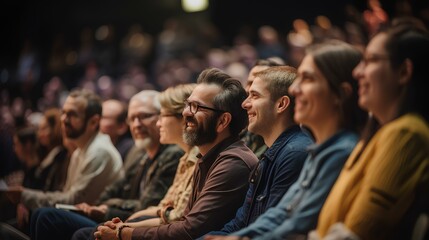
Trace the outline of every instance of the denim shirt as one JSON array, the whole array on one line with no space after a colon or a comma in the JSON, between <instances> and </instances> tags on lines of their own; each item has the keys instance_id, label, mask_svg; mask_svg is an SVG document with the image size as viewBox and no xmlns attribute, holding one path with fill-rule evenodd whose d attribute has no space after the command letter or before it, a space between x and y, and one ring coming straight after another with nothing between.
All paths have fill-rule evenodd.
<instances>
[{"instance_id":1,"label":"denim shirt","mask_svg":"<svg viewBox=\"0 0 429 240\"><path fill-rule=\"evenodd\" d=\"M282 239L291 234L305 234L310 230L316 227L318 216L323 205L346 160L356 144L358 139L357 135L351 132L345 131L340 131L323 143L319 145L313 145L309 147L309 154L298 180L290 188L276 206L269 209L252 224L245 228L237 232L230 234L232 235L247 236L253 239Z\"/></svg>"},{"instance_id":2,"label":"denim shirt","mask_svg":"<svg viewBox=\"0 0 429 240\"><path fill-rule=\"evenodd\" d=\"M227 223L220 232L213 232L209 234L225 234L237 231L247 226L254 221L269 208L276 205L284 194L289 188L298 178L308 153L306 150L313 142L310 136L302 131L299 126L294 126L284 131L274 143L263 155L257 167L253 170L249 179L250 183L243 206L239 208L234 219Z\"/></svg>"}]
</instances>

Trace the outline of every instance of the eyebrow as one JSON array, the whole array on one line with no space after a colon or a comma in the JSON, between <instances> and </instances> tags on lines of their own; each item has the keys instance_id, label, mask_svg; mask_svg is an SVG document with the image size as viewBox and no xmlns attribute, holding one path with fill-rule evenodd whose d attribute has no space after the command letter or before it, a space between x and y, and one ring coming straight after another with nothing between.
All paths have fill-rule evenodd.
<instances>
[{"instance_id":1,"label":"eyebrow","mask_svg":"<svg viewBox=\"0 0 429 240\"><path fill-rule=\"evenodd\" d=\"M193 100L187 99L188 102L193 102L198 104L201 105L207 106L207 104L197 100Z\"/></svg>"},{"instance_id":2,"label":"eyebrow","mask_svg":"<svg viewBox=\"0 0 429 240\"><path fill-rule=\"evenodd\" d=\"M261 93L255 90L251 90L250 89L249 94L256 95L260 96L261 94Z\"/></svg>"}]
</instances>

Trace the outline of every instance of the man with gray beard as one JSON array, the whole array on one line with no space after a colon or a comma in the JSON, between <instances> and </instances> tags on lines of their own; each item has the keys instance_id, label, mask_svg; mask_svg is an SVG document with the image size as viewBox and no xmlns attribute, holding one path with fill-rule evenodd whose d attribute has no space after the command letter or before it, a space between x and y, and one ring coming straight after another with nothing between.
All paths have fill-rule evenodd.
<instances>
[{"instance_id":1,"label":"man with gray beard","mask_svg":"<svg viewBox=\"0 0 429 240\"><path fill-rule=\"evenodd\" d=\"M132 97L129 104L127 121L135 143L135 151L131 150L128 155L133 154L126 161L134 161L134 166L130 167L125 177L114 183L105 189L98 201L98 205L93 206L86 203L76 205L82 214L74 213L56 209L45 209L32 219L32 230L31 235L32 239L70 239L73 233L78 229L88 227L89 231L99 223L118 216L124 219L128 218L133 212L155 205L163 198L174 178L179 160L184 153L177 145L162 145L159 141L160 135L156 123L159 117L160 105L158 99L159 92L151 90L144 90Z\"/></svg>"},{"instance_id":2,"label":"man with gray beard","mask_svg":"<svg viewBox=\"0 0 429 240\"><path fill-rule=\"evenodd\" d=\"M246 111L240 105L246 97L246 93L240 82L221 71L217 69L207 69L202 72L197 80L198 84L186 102L186 106L183 112L185 118L184 139L188 145L196 145L199 149L198 160L194 174L193 189L183 218L179 221L155 227L143 228L131 228L116 218L108 222L103 226L99 226L94 234L97 239L139 239L150 239L177 240L194 239L212 230L219 229L227 222L234 217L235 211L242 205L248 186L248 178L251 171L258 161L255 155L239 138L239 133L248 125L248 119Z\"/></svg>"}]
</instances>

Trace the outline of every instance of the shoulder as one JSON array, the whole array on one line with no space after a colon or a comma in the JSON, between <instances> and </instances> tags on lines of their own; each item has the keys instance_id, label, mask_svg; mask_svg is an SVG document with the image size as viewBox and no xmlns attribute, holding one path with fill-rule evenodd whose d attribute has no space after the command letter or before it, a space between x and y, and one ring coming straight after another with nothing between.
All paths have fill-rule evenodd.
<instances>
[{"instance_id":1,"label":"shoulder","mask_svg":"<svg viewBox=\"0 0 429 240\"><path fill-rule=\"evenodd\" d=\"M258 159L254 153L245 145L243 141L240 140L233 143L229 146L223 151L219 153L218 160L227 159L231 159L246 164L249 168L253 168L253 166L255 166L258 161Z\"/></svg>"},{"instance_id":2,"label":"shoulder","mask_svg":"<svg viewBox=\"0 0 429 240\"><path fill-rule=\"evenodd\" d=\"M356 133L349 131L345 131L338 135L338 136L335 140L335 141L327 148L332 150L333 151L344 151L349 152L354 149L359 139L359 137Z\"/></svg>"},{"instance_id":3,"label":"shoulder","mask_svg":"<svg viewBox=\"0 0 429 240\"><path fill-rule=\"evenodd\" d=\"M100 133L95 136L95 137L88 147L86 151L86 156L89 157L93 157L97 159L101 159L108 160L118 161L122 162L121 157L118 151L114 145L112 143L109 136L105 134Z\"/></svg>"},{"instance_id":4,"label":"shoulder","mask_svg":"<svg viewBox=\"0 0 429 240\"><path fill-rule=\"evenodd\" d=\"M302 131L299 126L295 126L281 134L271 147L269 148L265 154L270 158L274 159L280 157L284 157L292 155L301 154L305 154L306 156L308 146L312 144L313 142L312 138L307 134Z\"/></svg>"},{"instance_id":5,"label":"shoulder","mask_svg":"<svg viewBox=\"0 0 429 240\"><path fill-rule=\"evenodd\" d=\"M93 138L93 139L89 145L88 146L87 151L109 151L116 150L117 152L116 148L111 141L109 136L107 134L99 133Z\"/></svg>"},{"instance_id":6,"label":"shoulder","mask_svg":"<svg viewBox=\"0 0 429 240\"><path fill-rule=\"evenodd\" d=\"M307 152L307 147L314 143L313 142L312 138L308 135L301 131L297 131L293 133L292 133L288 139L278 139L281 141L278 148L279 153L282 154L293 152Z\"/></svg>"},{"instance_id":7,"label":"shoulder","mask_svg":"<svg viewBox=\"0 0 429 240\"><path fill-rule=\"evenodd\" d=\"M177 146L177 145L172 144L170 145L163 145L162 148L161 153L157 156L158 161L163 162L167 162L176 161L178 162L180 158L184 155L184 151Z\"/></svg>"},{"instance_id":8,"label":"shoulder","mask_svg":"<svg viewBox=\"0 0 429 240\"><path fill-rule=\"evenodd\" d=\"M388 138L401 138L406 135L411 135L415 138L419 138L429 143L429 127L427 122L420 116L416 114L405 114L399 118L389 123L382 127L379 131L379 137L383 139Z\"/></svg>"},{"instance_id":9,"label":"shoulder","mask_svg":"<svg viewBox=\"0 0 429 240\"><path fill-rule=\"evenodd\" d=\"M334 141L330 142L330 144L323 149L317 154L316 158L324 161L335 162L341 161L342 162L346 160L349 156L355 147L358 141L358 137L356 133L345 131L335 137Z\"/></svg>"}]
</instances>

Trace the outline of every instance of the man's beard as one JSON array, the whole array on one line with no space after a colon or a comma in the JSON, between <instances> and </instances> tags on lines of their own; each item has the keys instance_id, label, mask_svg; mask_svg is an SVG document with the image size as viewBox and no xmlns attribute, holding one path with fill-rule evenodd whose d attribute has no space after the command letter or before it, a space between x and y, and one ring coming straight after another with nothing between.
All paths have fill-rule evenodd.
<instances>
[{"instance_id":1,"label":"man's beard","mask_svg":"<svg viewBox=\"0 0 429 240\"><path fill-rule=\"evenodd\" d=\"M135 141L135 145L138 149L143 150L147 148L150 144L151 143L151 139L148 137L147 137L143 139L136 139Z\"/></svg>"},{"instance_id":2,"label":"man's beard","mask_svg":"<svg viewBox=\"0 0 429 240\"><path fill-rule=\"evenodd\" d=\"M88 123L85 123L85 125L78 129L72 128L74 127L69 124L64 124L64 131L67 137L68 138L72 139L76 139L83 135L85 132L87 128Z\"/></svg>"},{"instance_id":3,"label":"man's beard","mask_svg":"<svg viewBox=\"0 0 429 240\"><path fill-rule=\"evenodd\" d=\"M206 123L205 128L202 123L198 123L194 117L191 117L187 116L185 120L187 121L185 122L190 122L194 123L197 127L196 130L192 129L193 130L188 130L185 123L185 128L183 134L183 139L185 143L191 146L199 146L212 142L216 139L217 135L216 128L217 123L217 119L216 115L212 115L204 122Z\"/></svg>"}]
</instances>

